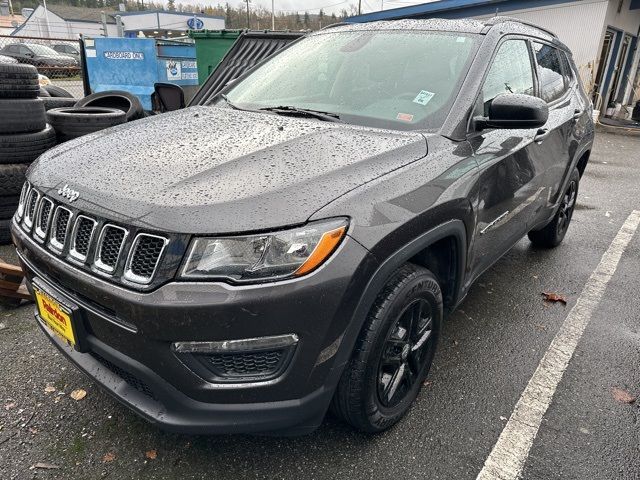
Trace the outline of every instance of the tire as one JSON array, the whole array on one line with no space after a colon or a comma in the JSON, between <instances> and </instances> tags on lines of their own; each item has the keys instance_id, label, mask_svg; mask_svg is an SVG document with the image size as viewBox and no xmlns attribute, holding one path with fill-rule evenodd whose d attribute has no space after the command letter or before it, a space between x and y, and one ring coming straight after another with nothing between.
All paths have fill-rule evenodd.
<instances>
[{"instance_id":1,"label":"tire","mask_svg":"<svg viewBox=\"0 0 640 480\"><path fill-rule=\"evenodd\" d=\"M9 228L12 220L8 219L6 220L0 220L0 245L6 245L11 243L11 236Z\"/></svg>"},{"instance_id":2,"label":"tire","mask_svg":"<svg viewBox=\"0 0 640 480\"><path fill-rule=\"evenodd\" d=\"M69 92L63 88L53 85L46 85L45 87L44 85L44 90L48 92L51 97L58 98L73 98L73 95Z\"/></svg>"},{"instance_id":3,"label":"tire","mask_svg":"<svg viewBox=\"0 0 640 480\"><path fill-rule=\"evenodd\" d=\"M135 95L125 91L112 90L91 94L79 100L75 106L82 107L86 106L97 107L116 108L126 112L126 121L131 121L145 117L144 110L140 101Z\"/></svg>"},{"instance_id":4,"label":"tire","mask_svg":"<svg viewBox=\"0 0 640 480\"><path fill-rule=\"evenodd\" d=\"M33 65L15 64L0 64L0 98L37 98L40 88L37 69Z\"/></svg>"},{"instance_id":5,"label":"tire","mask_svg":"<svg viewBox=\"0 0 640 480\"><path fill-rule=\"evenodd\" d=\"M0 135L0 164L30 163L47 150L55 146L56 142L55 130L48 124L44 129L38 132L30 133L18 134Z\"/></svg>"},{"instance_id":6,"label":"tire","mask_svg":"<svg viewBox=\"0 0 640 480\"><path fill-rule=\"evenodd\" d=\"M443 315L442 293L436 278L429 270L412 264L406 264L393 274L376 299L358 339L351 359L345 368L332 401L331 409L338 416L359 430L370 434L388 429L404 416L417 396L431 365L438 341ZM418 307L422 307L417 328L410 320Z\"/></svg>"},{"instance_id":7,"label":"tire","mask_svg":"<svg viewBox=\"0 0 640 480\"><path fill-rule=\"evenodd\" d=\"M76 100L72 98L62 97L42 97L41 99L43 102L46 112L54 108L73 107L75 106Z\"/></svg>"},{"instance_id":8,"label":"tire","mask_svg":"<svg viewBox=\"0 0 640 480\"><path fill-rule=\"evenodd\" d=\"M544 248L553 248L558 246L563 240L570 224L575 207L579 187L580 175L578 170L574 169L571 174L570 178L557 211L552 220L540 230L532 231L528 232L528 237L534 246Z\"/></svg>"},{"instance_id":9,"label":"tire","mask_svg":"<svg viewBox=\"0 0 640 480\"><path fill-rule=\"evenodd\" d=\"M98 107L68 107L52 109L47 112L47 118L49 123L54 127L59 141L63 142L116 125L124 123L126 120L124 112L118 109Z\"/></svg>"},{"instance_id":10,"label":"tire","mask_svg":"<svg viewBox=\"0 0 640 480\"><path fill-rule=\"evenodd\" d=\"M41 99L37 98L31 99L0 99L0 132L4 133L23 133L39 131L45 128L46 124L46 120L44 104Z\"/></svg>"},{"instance_id":11,"label":"tire","mask_svg":"<svg viewBox=\"0 0 640 480\"><path fill-rule=\"evenodd\" d=\"M0 220L11 219L17 209L19 203L20 195L12 195L8 196L0 196Z\"/></svg>"},{"instance_id":12,"label":"tire","mask_svg":"<svg viewBox=\"0 0 640 480\"><path fill-rule=\"evenodd\" d=\"M7 196L19 194L25 181L25 174L30 164L0 164L0 195L4 196Z\"/></svg>"},{"instance_id":13,"label":"tire","mask_svg":"<svg viewBox=\"0 0 640 480\"><path fill-rule=\"evenodd\" d=\"M40 87L38 95L38 97L51 97L51 95L42 87Z\"/></svg>"}]
</instances>

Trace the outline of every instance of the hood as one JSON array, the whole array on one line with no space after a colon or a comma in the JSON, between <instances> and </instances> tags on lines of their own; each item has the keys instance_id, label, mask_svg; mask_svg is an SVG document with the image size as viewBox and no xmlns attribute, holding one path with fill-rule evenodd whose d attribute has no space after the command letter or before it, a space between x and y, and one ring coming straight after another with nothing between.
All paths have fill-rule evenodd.
<instances>
[{"instance_id":1,"label":"hood","mask_svg":"<svg viewBox=\"0 0 640 480\"><path fill-rule=\"evenodd\" d=\"M66 201L55 192L65 184L80 193L74 207L109 219L150 229L186 233L231 233L275 228L303 223L318 209L352 189L426 155L426 140L421 134L354 127L341 124L212 107L198 106L129 123L70 141L46 152L31 167L28 180L58 201Z\"/></svg>"}]
</instances>

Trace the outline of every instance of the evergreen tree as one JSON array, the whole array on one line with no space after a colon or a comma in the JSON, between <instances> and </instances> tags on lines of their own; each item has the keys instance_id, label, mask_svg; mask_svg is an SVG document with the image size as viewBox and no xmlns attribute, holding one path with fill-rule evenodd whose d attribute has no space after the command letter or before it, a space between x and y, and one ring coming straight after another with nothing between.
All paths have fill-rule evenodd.
<instances>
[{"instance_id":1,"label":"evergreen tree","mask_svg":"<svg viewBox=\"0 0 640 480\"><path fill-rule=\"evenodd\" d=\"M305 10L304 17L304 26L307 30L309 28L310 24L310 17L308 12L306 11Z\"/></svg>"},{"instance_id":2,"label":"evergreen tree","mask_svg":"<svg viewBox=\"0 0 640 480\"><path fill-rule=\"evenodd\" d=\"M176 9L175 0L168 0L168 2L167 9L170 11L175 11Z\"/></svg>"}]
</instances>

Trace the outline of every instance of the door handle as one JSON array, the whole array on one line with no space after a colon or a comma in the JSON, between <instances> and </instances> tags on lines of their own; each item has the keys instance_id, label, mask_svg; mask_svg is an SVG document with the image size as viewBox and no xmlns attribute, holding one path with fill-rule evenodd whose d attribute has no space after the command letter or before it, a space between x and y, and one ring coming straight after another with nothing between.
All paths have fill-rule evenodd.
<instances>
[{"instance_id":1,"label":"door handle","mask_svg":"<svg viewBox=\"0 0 640 480\"><path fill-rule=\"evenodd\" d=\"M545 128L542 128L537 131L535 138L534 136L534 142L539 143L541 143L550 135L551 131Z\"/></svg>"},{"instance_id":2,"label":"door handle","mask_svg":"<svg viewBox=\"0 0 640 480\"><path fill-rule=\"evenodd\" d=\"M583 110L579 109L575 109L574 112L573 116L573 120L577 120L582 116L583 112Z\"/></svg>"}]
</instances>

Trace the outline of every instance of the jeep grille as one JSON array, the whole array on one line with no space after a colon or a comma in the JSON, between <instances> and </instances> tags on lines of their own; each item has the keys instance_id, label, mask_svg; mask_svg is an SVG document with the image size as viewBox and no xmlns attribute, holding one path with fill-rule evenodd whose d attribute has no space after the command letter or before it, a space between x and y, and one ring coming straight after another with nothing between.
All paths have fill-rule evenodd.
<instances>
[{"instance_id":1,"label":"jeep grille","mask_svg":"<svg viewBox=\"0 0 640 480\"><path fill-rule=\"evenodd\" d=\"M154 279L169 240L167 237L139 231L125 226L117 225L58 204L52 199L44 196L27 184L24 190L24 213L16 213L15 220L20 223L24 231L29 233L49 250L61 258L71 260L75 264L115 280L125 280L141 286L149 285Z\"/></svg>"}]
</instances>

